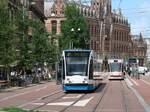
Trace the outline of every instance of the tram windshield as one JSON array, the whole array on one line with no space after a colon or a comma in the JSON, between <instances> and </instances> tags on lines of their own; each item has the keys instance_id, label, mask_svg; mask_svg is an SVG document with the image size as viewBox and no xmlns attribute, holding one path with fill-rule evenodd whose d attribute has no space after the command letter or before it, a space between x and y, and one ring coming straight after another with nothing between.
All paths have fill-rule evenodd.
<instances>
[{"instance_id":1,"label":"tram windshield","mask_svg":"<svg viewBox=\"0 0 150 112\"><path fill-rule=\"evenodd\" d=\"M87 74L88 64L89 56L90 52L66 52L65 54L66 58L65 56L66 60L66 72L67 74L65 75L70 76L77 75L86 76Z\"/></svg>"},{"instance_id":2,"label":"tram windshield","mask_svg":"<svg viewBox=\"0 0 150 112\"><path fill-rule=\"evenodd\" d=\"M122 71L122 68L121 63L110 63L110 71L113 72L117 71L120 72Z\"/></svg>"}]
</instances>

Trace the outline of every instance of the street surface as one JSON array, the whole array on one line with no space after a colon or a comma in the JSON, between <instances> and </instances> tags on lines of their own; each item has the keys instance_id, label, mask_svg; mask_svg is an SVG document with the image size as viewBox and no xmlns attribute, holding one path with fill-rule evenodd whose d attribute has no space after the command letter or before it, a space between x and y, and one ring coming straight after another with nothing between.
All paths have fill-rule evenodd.
<instances>
[{"instance_id":1,"label":"street surface","mask_svg":"<svg viewBox=\"0 0 150 112\"><path fill-rule=\"evenodd\" d=\"M50 112L150 112L150 75L146 74L145 76L142 75L140 80L135 79L128 76L127 75L125 80L108 80L107 77L101 82L101 84L97 90L93 92L68 93L64 93L61 88L61 85L56 85L55 81L50 82L46 82L38 85L20 89L8 90L1 91L0 96L0 108L15 106L18 107L28 110L36 110Z\"/></svg>"}]
</instances>

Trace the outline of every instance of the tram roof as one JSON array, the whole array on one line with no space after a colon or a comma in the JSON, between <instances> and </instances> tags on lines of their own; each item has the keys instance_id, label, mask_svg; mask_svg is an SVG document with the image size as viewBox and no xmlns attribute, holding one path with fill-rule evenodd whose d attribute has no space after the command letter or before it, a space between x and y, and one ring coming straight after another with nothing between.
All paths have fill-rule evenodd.
<instances>
[{"instance_id":1,"label":"tram roof","mask_svg":"<svg viewBox=\"0 0 150 112\"><path fill-rule=\"evenodd\" d=\"M83 52L81 51L86 52L91 52L92 50L80 49L67 49L69 50L64 50L64 52L71 52L78 51Z\"/></svg>"}]
</instances>

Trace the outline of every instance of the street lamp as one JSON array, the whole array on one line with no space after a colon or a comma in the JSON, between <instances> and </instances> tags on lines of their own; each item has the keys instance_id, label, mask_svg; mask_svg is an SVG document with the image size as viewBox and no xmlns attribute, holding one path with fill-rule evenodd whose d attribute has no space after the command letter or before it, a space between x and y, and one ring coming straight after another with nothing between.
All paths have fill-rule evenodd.
<instances>
[{"instance_id":1,"label":"street lamp","mask_svg":"<svg viewBox=\"0 0 150 112\"><path fill-rule=\"evenodd\" d=\"M79 28L77 29L77 33L74 28L71 28L71 32L75 32L77 35L78 33L81 29ZM70 46L70 48L73 48L73 41L71 41Z\"/></svg>"}]
</instances>

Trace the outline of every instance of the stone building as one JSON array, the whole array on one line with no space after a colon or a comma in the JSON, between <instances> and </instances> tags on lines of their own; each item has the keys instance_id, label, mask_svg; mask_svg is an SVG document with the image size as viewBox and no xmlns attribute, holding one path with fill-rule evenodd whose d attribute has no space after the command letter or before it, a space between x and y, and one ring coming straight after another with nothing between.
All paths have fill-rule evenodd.
<instances>
[{"instance_id":1,"label":"stone building","mask_svg":"<svg viewBox=\"0 0 150 112\"><path fill-rule=\"evenodd\" d=\"M115 10L112 14L112 31L110 39L111 39L111 43L110 48L111 46L110 50L112 54L113 53L112 55L116 57L121 57L125 58L125 57L130 55L130 51L132 40L131 41L130 30L130 24L129 24L127 19L125 18L121 12L121 10L119 10L118 14Z\"/></svg>"},{"instance_id":2,"label":"stone building","mask_svg":"<svg viewBox=\"0 0 150 112\"><path fill-rule=\"evenodd\" d=\"M132 57L136 57L139 61L139 65L142 66L144 65L147 57L146 58L147 54L147 44L144 39L141 33L139 34L141 35L132 35Z\"/></svg>"},{"instance_id":3,"label":"stone building","mask_svg":"<svg viewBox=\"0 0 150 112\"><path fill-rule=\"evenodd\" d=\"M146 41L147 47L147 61L150 61L150 38L144 38L145 43Z\"/></svg>"},{"instance_id":4,"label":"stone building","mask_svg":"<svg viewBox=\"0 0 150 112\"><path fill-rule=\"evenodd\" d=\"M19 8L23 8L27 10L29 18L32 19L38 19L42 21L43 23L45 19L44 10L44 0L8 0L8 6L11 12L12 18L15 13L17 9L18 10Z\"/></svg>"},{"instance_id":5,"label":"stone building","mask_svg":"<svg viewBox=\"0 0 150 112\"><path fill-rule=\"evenodd\" d=\"M60 34L61 32L61 22L62 22L66 19L64 15L64 13L65 1L61 0L54 0L56 1L52 1L52 5L53 4L50 8L51 9L47 9L49 10L45 12L46 17L47 15L47 20L45 20L45 24L48 32L52 32L52 34Z\"/></svg>"},{"instance_id":6,"label":"stone building","mask_svg":"<svg viewBox=\"0 0 150 112\"><path fill-rule=\"evenodd\" d=\"M15 10L21 9L21 8L27 11L28 15L29 20L30 19L34 19L39 20L44 23L45 18L44 11L44 0L8 0L8 6L10 10L11 17L12 21L14 17L16 12L18 12ZM28 35L31 36L32 36L32 29L30 26L28 30Z\"/></svg>"},{"instance_id":7,"label":"stone building","mask_svg":"<svg viewBox=\"0 0 150 112\"><path fill-rule=\"evenodd\" d=\"M111 0L91 0L91 5L89 6L81 4L78 1L76 4L79 9L80 9L80 13L85 17L86 21L90 34L90 48L97 52L98 53L103 57L105 56L112 57L120 58L125 56L129 56L130 52L129 50L132 42L130 34L130 26L127 19L125 18L121 12L121 10L117 11L112 11ZM61 30L60 31L61 22L65 20L64 11L65 4L69 1L67 0L56 0L53 2L51 2L51 7L47 10L46 11L47 20L45 21L48 32L53 32L57 34L60 34ZM54 31L51 29L55 29Z\"/></svg>"},{"instance_id":8,"label":"stone building","mask_svg":"<svg viewBox=\"0 0 150 112\"><path fill-rule=\"evenodd\" d=\"M150 68L150 38L149 37L145 37L147 38L144 38L145 43L146 41L147 47L147 53L145 62L146 66Z\"/></svg>"}]
</instances>

